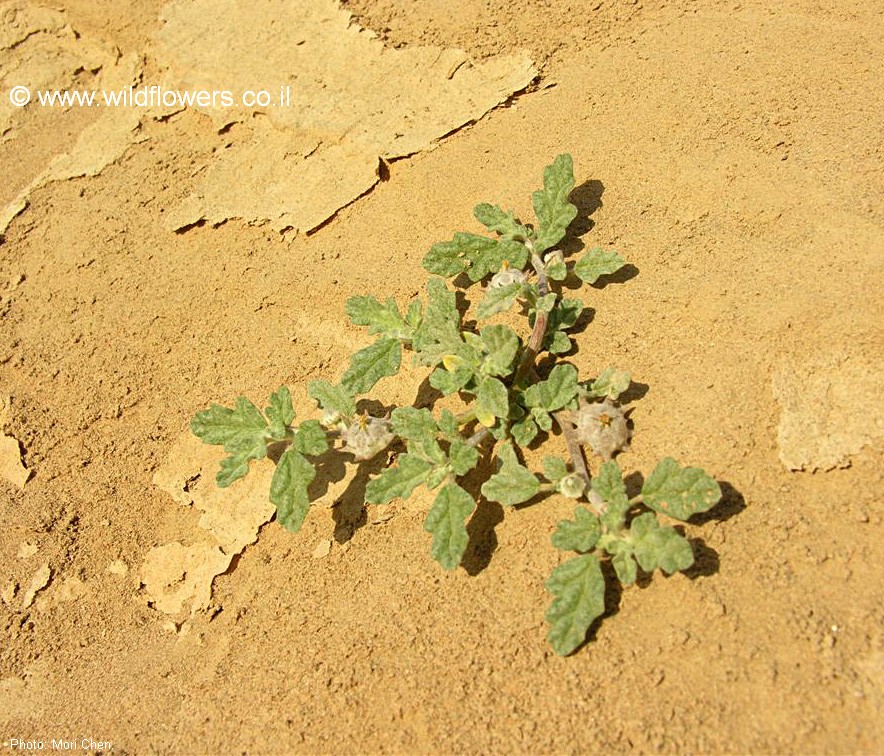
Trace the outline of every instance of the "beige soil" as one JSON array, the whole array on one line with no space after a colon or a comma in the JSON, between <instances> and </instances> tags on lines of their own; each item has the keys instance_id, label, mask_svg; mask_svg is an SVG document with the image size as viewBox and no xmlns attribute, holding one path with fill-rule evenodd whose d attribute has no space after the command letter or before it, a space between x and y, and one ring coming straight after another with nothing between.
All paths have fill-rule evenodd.
<instances>
[{"instance_id":1,"label":"beige soil","mask_svg":"<svg viewBox=\"0 0 884 756\"><path fill-rule=\"evenodd\" d=\"M344 6L391 46L461 46L477 59L525 47L543 70L537 86L427 151L392 163L388 178L311 235L284 234L236 220L172 233L162 221L194 189L204 163L221 138L235 144L247 129L236 125L220 138L210 119L191 110L145 124L141 141L95 176L58 182L35 190L0 245L0 393L13 397L2 430L19 441L32 476L22 489L0 480L3 649L0 658L0 736L8 738L93 738L125 753L559 753L563 752L868 753L884 750L884 619L881 419L875 415L882 361L884 246L884 18L879 3L850 0L751 2L396 0L357 0ZM363 517L359 488L340 483L315 507L298 536L270 522L214 584L209 610L173 619L150 606L140 583L141 564L155 545L197 540L199 513L178 504L151 481L197 410L245 394L258 400L285 382L302 417L312 413L305 380L340 375L353 345L368 341L342 314L347 297L367 291L405 301L422 287L421 258L430 245L474 224L470 212L476 201L499 202L526 215L543 166L565 150L574 154L584 244L616 247L636 269L630 279L582 291L595 313L572 360L587 376L609 363L627 368L648 391L634 403L635 441L620 463L645 472L664 454L703 467L724 484L725 500L709 517L687 525L699 562L689 575L661 576L608 597L609 613L578 654L557 659L545 643L546 577L559 558L548 537L570 505L557 499L517 511L481 504L464 568L446 574L428 557L424 496ZM93 115L79 110L50 114L29 110L26 138L0 144L0 205L8 202ZM60 1L72 28L127 53L145 52L158 27L161 2ZM781 427L782 411L809 412L802 423L863 440L831 470L788 471L780 456L813 437ZM788 398L791 371L816 379L820 400L808 408ZM422 375L379 387L382 399L409 403Z\"/></svg>"}]
</instances>

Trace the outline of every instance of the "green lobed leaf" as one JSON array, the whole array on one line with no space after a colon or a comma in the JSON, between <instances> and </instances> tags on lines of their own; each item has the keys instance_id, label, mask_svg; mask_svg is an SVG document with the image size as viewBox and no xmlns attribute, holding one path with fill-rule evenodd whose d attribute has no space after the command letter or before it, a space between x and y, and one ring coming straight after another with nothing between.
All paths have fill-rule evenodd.
<instances>
[{"instance_id":1,"label":"green lobed leaf","mask_svg":"<svg viewBox=\"0 0 884 756\"><path fill-rule=\"evenodd\" d=\"M192 420L190 426L192 432L207 444L220 445L230 452L242 452L252 448L265 447L268 428L267 421L257 407L245 397L238 397L234 410L213 403L210 408L197 413Z\"/></svg>"},{"instance_id":2,"label":"green lobed leaf","mask_svg":"<svg viewBox=\"0 0 884 756\"><path fill-rule=\"evenodd\" d=\"M279 440L285 437L288 431L287 426L295 419L295 412L292 405L290 390L285 386L283 386L269 397L268 406L265 410L265 415L270 422L269 427L269 435L275 440Z\"/></svg>"},{"instance_id":3,"label":"green lobed leaf","mask_svg":"<svg viewBox=\"0 0 884 756\"><path fill-rule=\"evenodd\" d=\"M455 439L451 444L448 455L451 468L455 475L460 476L464 475L474 468L478 462L479 456L478 452L476 448L459 439Z\"/></svg>"},{"instance_id":4,"label":"green lobed leaf","mask_svg":"<svg viewBox=\"0 0 884 756\"><path fill-rule=\"evenodd\" d=\"M560 550L567 551L588 552L595 546L601 535L601 526L598 517L583 506L576 506L574 512L575 520L563 520L559 522L556 530L551 539L553 546Z\"/></svg>"},{"instance_id":5,"label":"green lobed leaf","mask_svg":"<svg viewBox=\"0 0 884 756\"><path fill-rule=\"evenodd\" d=\"M566 461L560 457L548 456L543 458L543 475L551 482L556 483L562 478L569 474Z\"/></svg>"},{"instance_id":6,"label":"green lobed leaf","mask_svg":"<svg viewBox=\"0 0 884 756\"><path fill-rule=\"evenodd\" d=\"M550 432L552 428L552 417L546 410L536 407L531 409L531 416L537 424L540 429L546 432Z\"/></svg>"},{"instance_id":7,"label":"green lobed leaf","mask_svg":"<svg viewBox=\"0 0 884 756\"><path fill-rule=\"evenodd\" d=\"M513 424L510 429L510 433L514 441L521 447L526 447L532 442L539 432L537 425L532 416L527 416Z\"/></svg>"},{"instance_id":8,"label":"green lobed leaf","mask_svg":"<svg viewBox=\"0 0 884 756\"><path fill-rule=\"evenodd\" d=\"M308 489L316 474L312 464L293 448L289 447L281 456L271 481L270 500L276 507L278 520L283 527L296 533L301 527L310 505Z\"/></svg>"},{"instance_id":9,"label":"green lobed leaf","mask_svg":"<svg viewBox=\"0 0 884 756\"><path fill-rule=\"evenodd\" d=\"M552 412L562 408L576 396L578 389L576 368L568 364L559 364L554 367L546 380L531 385L524 391L523 396L526 406Z\"/></svg>"},{"instance_id":10,"label":"green lobed leaf","mask_svg":"<svg viewBox=\"0 0 884 756\"><path fill-rule=\"evenodd\" d=\"M398 373L401 361L401 344L397 339L387 338L382 338L373 344L355 353L351 359L350 366L343 376L340 384L344 390L353 395L367 393L381 378L394 375Z\"/></svg>"},{"instance_id":11,"label":"green lobed leaf","mask_svg":"<svg viewBox=\"0 0 884 756\"><path fill-rule=\"evenodd\" d=\"M604 611L605 582L598 559L590 554L583 554L564 562L555 568L546 583L546 588L555 597L546 614L546 619L550 626L547 637L554 651L561 656L568 655L584 642L590 626Z\"/></svg>"},{"instance_id":12,"label":"green lobed leaf","mask_svg":"<svg viewBox=\"0 0 884 756\"><path fill-rule=\"evenodd\" d=\"M634 553L640 567L648 573L658 568L669 574L689 568L694 562L693 551L688 541L670 526L660 526L654 513L647 512L633 519L630 528L630 534L633 541Z\"/></svg>"},{"instance_id":13,"label":"green lobed leaf","mask_svg":"<svg viewBox=\"0 0 884 756\"><path fill-rule=\"evenodd\" d=\"M625 265L625 261L615 251L606 251L597 247L590 250L575 264L574 269L575 274L586 283L593 284L603 275L608 275L616 272Z\"/></svg>"},{"instance_id":14,"label":"green lobed leaf","mask_svg":"<svg viewBox=\"0 0 884 756\"><path fill-rule=\"evenodd\" d=\"M328 450L328 438L325 430L317 420L308 420L303 422L299 425L294 437L293 446L297 451L310 456L317 456Z\"/></svg>"},{"instance_id":15,"label":"green lobed leaf","mask_svg":"<svg viewBox=\"0 0 884 756\"><path fill-rule=\"evenodd\" d=\"M469 383L473 376L473 371L468 368L463 368L453 372L442 368L437 368L429 377L430 385L438 390L445 396L451 395L462 389Z\"/></svg>"},{"instance_id":16,"label":"green lobed leaf","mask_svg":"<svg viewBox=\"0 0 884 756\"><path fill-rule=\"evenodd\" d=\"M534 302L534 308L537 312L544 313L551 313L555 306L558 298L557 293L552 292L543 296L536 298Z\"/></svg>"},{"instance_id":17,"label":"green lobed leaf","mask_svg":"<svg viewBox=\"0 0 884 756\"><path fill-rule=\"evenodd\" d=\"M482 421L484 415L490 415L497 418L505 418L509 411L509 394L505 385L496 378L486 376L480 379L476 389L476 404L475 409L477 417Z\"/></svg>"},{"instance_id":18,"label":"green lobed leaf","mask_svg":"<svg viewBox=\"0 0 884 756\"><path fill-rule=\"evenodd\" d=\"M540 483L536 476L525 467L521 465L511 444L507 443L500 448L497 457L500 464L499 471L482 485L481 492L487 499L509 506L525 502L534 497L540 491Z\"/></svg>"},{"instance_id":19,"label":"green lobed leaf","mask_svg":"<svg viewBox=\"0 0 884 756\"><path fill-rule=\"evenodd\" d=\"M424 522L424 528L433 535L431 550L431 555L445 570L453 570L459 565L468 544L468 535L465 522L475 509L476 505L469 493L455 483L448 483L440 491Z\"/></svg>"},{"instance_id":20,"label":"green lobed leaf","mask_svg":"<svg viewBox=\"0 0 884 756\"><path fill-rule=\"evenodd\" d=\"M627 551L623 551L614 555L611 561L618 578L623 585L632 585L637 580L637 565L631 553Z\"/></svg>"},{"instance_id":21,"label":"green lobed leaf","mask_svg":"<svg viewBox=\"0 0 884 756\"><path fill-rule=\"evenodd\" d=\"M252 449L246 449L236 452L221 460L219 470L216 476L216 482L219 488L229 487L232 483L246 475L249 471L249 462L253 459L260 459L266 456L266 445Z\"/></svg>"},{"instance_id":22,"label":"green lobed leaf","mask_svg":"<svg viewBox=\"0 0 884 756\"><path fill-rule=\"evenodd\" d=\"M356 412L356 407L354 396L339 385L334 385L323 379L309 381L308 388L308 395L317 402L320 408L326 411L336 412L346 419L350 419Z\"/></svg>"},{"instance_id":23,"label":"green lobed leaf","mask_svg":"<svg viewBox=\"0 0 884 756\"><path fill-rule=\"evenodd\" d=\"M529 254L523 243L505 239L496 239L465 232L457 232L451 241L434 244L423 260L424 267L432 273L448 277L465 271L472 282L476 282L501 269L504 261L508 262L511 267L521 269L527 262Z\"/></svg>"},{"instance_id":24,"label":"green lobed leaf","mask_svg":"<svg viewBox=\"0 0 884 756\"><path fill-rule=\"evenodd\" d=\"M455 354L463 343L460 333L461 325L461 318L456 306L456 295L448 289L443 279L433 277L427 282L428 303L427 310L420 325L415 331L412 344L422 365L437 365L446 354Z\"/></svg>"},{"instance_id":25,"label":"green lobed leaf","mask_svg":"<svg viewBox=\"0 0 884 756\"><path fill-rule=\"evenodd\" d=\"M545 266L546 274L549 279L555 281L563 281L567 276L567 266L564 260L556 260L549 263Z\"/></svg>"},{"instance_id":26,"label":"green lobed leaf","mask_svg":"<svg viewBox=\"0 0 884 756\"><path fill-rule=\"evenodd\" d=\"M556 331L548 341L549 342L546 347L551 354L562 354L571 350L572 344L570 337L562 331Z\"/></svg>"},{"instance_id":27,"label":"green lobed leaf","mask_svg":"<svg viewBox=\"0 0 884 756\"><path fill-rule=\"evenodd\" d=\"M577 209L568 199L571 191L574 187L573 164L572 157L568 154L561 154L544 171L544 188L533 193L533 205L538 222L538 228L534 245L537 253L541 253L559 243L564 236L568 227L577 215Z\"/></svg>"},{"instance_id":28,"label":"green lobed leaf","mask_svg":"<svg viewBox=\"0 0 884 756\"><path fill-rule=\"evenodd\" d=\"M473 213L476 219L490 231L495 232L506 238L526 239L530 238L529 229L516 221L513 212L505 212L499 206L488 203L482 203L475 206Z\"/></svg>"},{"instance_id":29,"label":"green lobed leaf","mask_svg":"<svg viewBox=\"0 0 884 756\"><path fill-rule=\"evenodd\" d=\"M365 501L371 504L385 504L396 498L406 499L418 485L425 482L432 468L430 463L412 454L403 454L398 457L398 463L396 467L386 469L381 472L380 476L369 481L365 490Z\"/></svg>"},{"instance_id":30,"label":"green lobed leaf","mask_svg":"<svg viewBox=\"0 0 884 756\"><path fill-rule=\"evenodd\" d=\"M630 504L626 489L618 463L613 459L602 464L597 475L591 480L591 490L603 499L607 506L601 518L602 522L609 531L619 531L623 526Z\"/></svg>"},{"instance_id":31,"label":"green lobed leaf","mask_svg":"<svg viewBox=\"0 0 884 756\"><path fill-rule=\"evenodd\" d=\"M455 276L465 271L468 264L460 255L458 246L450 242L442 242L433 245L423 258L422 265L429 272L440 276L449 277Z\"/></svg>"},{"instance_id":32,"label":"green lobed leaf","mask_svg":"<svg viewBox=\"0 0 884 756\"><path fill-rule=\"evenodd\" d=\"M645 482L642 489L642 497L645 504L655 510L679 520L685 521L694 514L707 511L713 507L721 498L721 490L719 484L701 469L693 467L681 468L674 459L668 457L660 462Z\"/></svg>"},{"instance_id":33,"label":"green lobed leaf","mask_svg":"<svg viewBox=\"0 0 884 756\"><path fill-rule=\"evenodd\" d=\"M448 408L442 410L438 424L441 433L449 440L459 437L459 425L455 416Z\"/></svg>"},{"instance_id":34,"label":"green lobed leaf","mask_svg":"<svg viewBox=\"0 0 884 756\"><path fill-rule=\"evenodd\" d=\"M486 353L482 365L482 372L488 375L506 377L512 372L514 359L520 347L520 340L517 334L508 326L499 324L484 327L480 333L481 339Z\"/></svg>"},{"instance_id":35,"label":"green lobed leaf","mask_svg":"<svg viewBox=\"0 0 884 756\"><path fill-rule=\"evenodd\" d=\"M486 289L484 299L479 304L476 311L476 317L480 320L486 319L498 313L507 311L511 308L516 299L522 291L524 284L515 282L501 287L490 287Z\"/></svg>"},{"instance_id":36,"label":"green lobed leaf","mask_svg":"<svg viewBox=\"0 0 884 756\"><path fill-rule=\"evenodd\" d=\"M412 329L401 316L398 306L393 298L388 298L387 303L381 303L376 297L370 296L353 296L346 302L346 313L355 325L367 326L369 334L381 334L390 338L410 338Z\"/></svg>"},{"instance_id":37,"label":"green lobed leaf","mask_svg":"<svg viewBox=\"0 0 884 756\"><path fill-rule=\"evenodd\" d=\"M434 438L438 430L437 425L429 409L423 408L419 409L411 407L398 407L392 411L391 416L392 428L395 434L405 439L417 439Z\"/></svg>"},{"instance_id":38,"label":"green lobed leaf","mask_svg":"<svg viewBox=\"0 0 884 756\"><path fill-rule=\"evenodd\" d=\"M424 484L428 489L432 490L450 477L450 472L446 467L443 466L432 469L424 483Z\"/></svg>"},{"instance_id":39,"label":"green lobed leaf","mask_svg":"<svg viewBox=\"0 0 884 756\"><path fill-rule=\"evenodd\" d=\"M612 399L616 399L629 388L631 381L631 374L626 371L622 371L609 367L602 371L598 378L596 378L588 388L588 395L599 398L608 397Z\"/></svg>"}]
</instances>

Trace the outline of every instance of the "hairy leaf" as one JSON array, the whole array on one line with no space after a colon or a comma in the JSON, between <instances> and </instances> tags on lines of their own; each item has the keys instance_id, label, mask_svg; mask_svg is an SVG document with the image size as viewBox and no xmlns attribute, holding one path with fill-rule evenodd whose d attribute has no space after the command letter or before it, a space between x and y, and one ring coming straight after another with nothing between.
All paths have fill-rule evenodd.
<instances>
[{"instance_id":1,"label":"hairy leaf","mask_svg":"<svg viewBox=\"0 0 884 756\"><path fill-rule=\"evenodd\" d=\"M571 350L572 344L570 337L562 331L557 331L550 336L552 337L547 339L548 343L545 348L552 354L562 354Z\"/></svg>"},{"instance_id":2,"label":"hairy leaf","mask_svg":"<svg viewBox=\"0 0 884 756\"><path fill-rule=\"evenodd\" d=\"M428 475L432 467L430 463L412 454L401 454L398 459L398 463L396 467L385 469L380 476L369 481L365 490L365 501L371 504L385 504L396 498L407 498L417 486L426 481Z\"/></svg>"},{"instance_id":3,"label":"hairy leaf","mask_svg":"<svg viewBox=\"0 0 884 756\"><path fill-rule=\"evenodd\" d=\"M271 395L268 402L268 406L265 410L265 414L270 422L269 433L274 440L279 440L285 437L287 433L287 426L295 419L295 412L292 406L291 395L288 387L284 386Z\"/></svg>"},{"instance_id":4,"label":"hairy leaf","mask_svg":"<svg viewBox=\"0 0 884 756\"><path fill-rule=\"evenodd\" d=\"M423 439L427 437L434 437L437 431L437 425L429 409L423 408L419 409L411 407L400 407L393 410L391 414L392 427L395 434L405 439Z\"/></svg>"},{"instance_id":5,"label":"hairy leaf","mask_svg":"<svg viewBox=\"0 0 884 756\"><path fill-rule=\"evenodd\" d=\"M448 408L442 410L438 424L439 429L446 438L450 440L459 437L459 425L455 416Z\"/></svg>"},{"instance_id":6,"label":"hairy leaf","mask_svg":"<svg viewBox=\"0 0 884 756\"><path fill-rule=\"evenodd\" d=\"M607 506L601 518L602 522L609 531L617 531L624 526L625 517L630 505L626 489L618 463L614 459L604 463L595 477L591 480L591 490L605 501Z\"/></svg>"},{"instance_id":7,"label":"hairy leaf","mask_svg":"<svg viewBox=\"0 0 884 756\"><path fill-rule=\"evenodd\" d=\"M544 188L533 193L533 205L539 226L535 242L535 252L541 253L559 243L564 236L568 227L577 215L577 208L567 199L574 186L573 163L571 156L567 154L558 156L553 163L544 169Z\"/></svg>"},{"instance_id":8,"label":"hairy leaf","mask_svg":"<svg viewBox=\"0 0 884 756\"><path fill-rule=\"evenodd\" d=\"M268 433L268 424L261 412L250 400L244 397L239 397L236 402L236 407L232 409L214 404L208 409L197 413L192 420L190 426L192 432L207 444L224 446L225 450L239 452L254 448L266 446L266 437Z\"/></svg>"},{"instance_id":9,"label":"hairy leaf","mask_svg":"<svg viewBox=\"0 0 884 756\"><path fill-rule=\"evenodd\" d=\"M513 362L520 346L520 340L517 334L508 326L499 324L484 327L480 333L482 341L486 354L483 361L482 370L485 374L502 377L508 376L513 371Z\"/></svg>"},{"instance_id":10,"label":"hairy leaf","mask_svg":"<svg viewBox=\"0 0 884 756\"><path fill-rule=\"evenodd\" d=\"M494 418L505 418L509 411L509 395L506 386L496 378L488 377L482 377L476 388L476 405L475 409L477 417L483 425L489 426L494 424Z\"/></svg>"},{"instance_id":11,"label":"hairy leaf","mask_svg":"<svg viewBox=\"0 0 884 756\"><path fill-rule=\"evenodd\" d=\"M308 488L315 476L315 468L300 453L290 446L281 456L271 482L270 501L276 506L278 522L289 530L296 533L301 527L310 505L308 494Z\"/></svg>"},{"instance_id":12,"label":"hairy leaf","mask_svg":"<svg viewBox=\"0 0 884 756\"><path fill-rule=\"evenodd\" d=\"M451 276L465 271L472 282L478 281L490 274L500 270L505 260L511 267L521 269L526 264L529 255L524 245L519 242L504 239L500 240L464 232L457 232L451 241L434 244L423 260L424 267L432 273L445 276Z\"/></svg>"},{"instance_id":13,"label":"hairy leaf","mask_svg":"<svg viewBox=\"0 0 884 756\"><path fill-rule=\"evenodd\" d=\"M440 491L424 522L424 529L433 534L431 555L445 570L453 570L459 565L468 544L468 535L465 522L475 509L475 502L469 493L455 483L448 483Z\"/></svg>"},{"instance_id":14,"label":"hairy leaf","mask_svg":"<svg viewBox=\"0 0 884 756\"><path fill-rule=\"evenodd\" d=\"M614 555L611 561L618 578L623 585L632 585L637 580L637 566L632 554L628 551L623 551Z\"/></svg>"},{"instance_id":15,"label":"hairy leaf","mask_svg":"<svg viewBox=\"0 0 884 756\"><path fill-rule=\"evenodd\" d=\"M543 459L543 475L551 482L556 483L562 478L569 474L567 467L567 463L560 457L548 456Z\"/></svg>"},{"instance_id":16,"label":"hairy leaf","mask_svg":"<svg viewBox=\"0 0 884 756\"><path fill-rule=\"evenodd\" d=\"M625 265L625 261L615 251L605 251L598 247L589 251L575 264L574 269L575 274L586 283L593 284L603 275L613 274Z\"/></svg>"},{"instance_id":17,"label":"hairy leaf","mask_svg":"<svg viewBox=\"0 0 884 756\"><path fill-rule=\"evenodd\" d=\"M583 642L592 623L604 613L605 582L598 559L589 553L573 558L557 566L546 583L546 588L555 597L546 615L546 619L549 624L548 639L555 652L563 656L570 654Z\"/></svg>"},{"instance_id":18,"label":"hairy leaf","mask_svg":"<svg viewBox=\"0 0 884 756\"><path fill-rule=\"evenodd\" d=\"M530 238L530 232L525 226L517 222L512 211L506 213L498 206L487 203L481 203L474 208L474 215L479 222L486 226L489 231L495 232L508 239L526 239Z\"/></svg>"},{"instance_id":19,"label":"hairy leaf","mask_svg":"<svg viewBox=\"0 0 884 756\"><path fill-rule=\"evenodd\" d=\"M350 366L342 378L341 385L344 390L354 395L367 393L381 378L394 375L399 371L401 359L401 345L398 340L390 338L382 338L373 344L355 353L351 359Z\"/></svg>"},{"instance_id":20,"label":"hairy leaf","mask_svg":"<svg viewBox=\"0 0 884 756\"><path fill-rule=\"evenodd\" d=\"M527 416L511 425L510 432L514 441L521 447L526 447L532 442L539 432L537 425L532 416Z\"/></svg>"},{"instance_id":21,"label":"hairy leaf","mask_svg":"<svg viewBox=\"0 0 884 756\"><path fill-rule=\"evenodd\" d=\"M328 441L326 431L317 420L308 420L303 422L299 425L294 438L293 445L295 449L303 454L311 456L317 456L328 450Z\"/></svg>"},{"instance_id":22,"label":"hairy leaf","mask_svg":"<svg viewBox=\"0 0 884 756\"><path fill-rule=\"evenodd\" d=\"M216 476L216 484L221 488L226 488L249 472L249 462L253 459L262 459L266 454L266 444L262 446L240 450L221 460L219 470Z\"/></svg>"},{"instance_id":23,"label":"hairy leaf","mask_svg":"<svg viewBox=\"0 0 884 756\"><path fill-rule=\"evenodd\" d=\"M589 395L600 398L605 397L615 399L627 390L631 381L631 376L629 372L617 370L609 367L602 371L598 378L593 381L588 390Z\"/></svg>"},{"instance_id":24,"label":"hairy leaf","mask_svg":"<svg viewBox=\"0 0 884 756\"><path fill-rule=\"evenodd\" d=\"M455 439L451 444L449 452L449 459L451 468L455 475L460 476L464 475L474 468L478 462L479 456L478 452L476 448L459 439Z\"/></svg>"},{"instance_id":25,"label":"hairy leaf","mask_svg":"<svg viewBox=\"0 0 884 756\"><path fill-rule=\"evenodd\" d=\"M533 408L537 408L552 412L562 408L576 396L578 388L577 381L577 370L572 365L560 364L554 367L545 381L541 381L530 386L525 390L523 395L526 406Z\"/></svg>"},{"instance_id":26,"label":"hairy leaf","mask_svg":"<svg viewBox=\"0 0 884 756\"><path fill-rule=\"evenodd\" d=\"M308 395L317 402L322 410L338 413L346 419L351 418L356 412L354 396L339 385L334 385L323 379L309 381L308 388Z\"/></svg>"},{"instance_id":27,"label":"hairy leaf","mask_svg":"<svg viewBox=\"0 0 884 756\"><path fill-rule=\"evenodd\" d=\"M689 519L693 514L708 511L721 499L721 490L718 483L701 469L693 467L681 468L674 459L668 457L660 462L645 482L642 491L643 500L646 505L657 511L683 521Z\"/></svg>"},{"instance_id":28,"label":"hairy leaf","mask_svg":"<svg viewBox=\"0 0 884 756\"><path fill-rule=\"evenodd\" d=\"M367 326L369 334L381 334L387 337L397 339L410 337L412 330L402 317L394 299L390 297L384 305L375 296L353 296L346 302L346 313L355 325Z\"/></svg>"},{"instance_id":29,"label":"hairy leaf","mask_svg":"<svg viewBox=\"0 0 884 756\"><path fill-rule=\"evenodd\" d=\"M439 368L429 375L430 385L438 390L445 396L455 393L463 388L469 383L473 376L473 371L468 368L463 368L452 372L443 368Z\"/></svg>"},{"instance_id":30,"label":"hairy leaf","mask_svg":"<svg viewBox=\"0 0 884 756\"><path fill-rule=\"evenodd\" d=\"M635 557L643 570L650 572L658 568L669 574L686 569L694 563L693 551L688 541L671 527L660 525L654 513L647 512L633 519L630 528L630 534L633 540Z\"/></svg>"},{"instance_id":31,"label":"hairy leaf","mask_svg":"<svg viewBox=\"0 0 884 756\"><path fill-rule=\"evenodd\" d=\"M536 476L525 467L521 465L511 444L504 444L497 455L500 465L499 471L485 482L480 490L487 499L509 506L515 505L529 500L539 492L540 483Z\"/></svg>"},{"instance_id":32,"label":"hairy leaf","mask_svg":"<svg viewBox=\"0 0 884 756\"><path fill-rule=\"evenodd\" d=\"M557 529L551 538L553 546L564 551L589 552L596 544L601 534L601 527L598 517L583 506L576 506L574 512L575 520L563 520L558 523Z\"/></svg>"},{"instance_id":33,"label":"hairy leaf","mask_svg":"<svg viewBox=\"0 0 884 756\"><path fill-rule=\"evenodd\" d=\"M498 313L507 311L511 308L516 299L522 291L524 284L516 282L500 287L490 287L486 290L484 299L479 304L476 311L476 317L480 320L486 319Z\"/></svg>"},{"instance_id":34,"label":"hairy leaf","mask_svg":"<svg viewBox=\"0 0 884 756\"><path fill-rule=\"evenodd\" d=\"M545 265L546 274L549 279L555 281L563 281L567 276L567 267L563 259L557 259Z\"/></svg>"},{"instance_id":35,"label":"hairy leaf","mask_svg":"<svg viewBox=\"0 0 884 756\"><path fill-rule=\"evenodd\" d=\"M443 280L439 278L432 278L427 282L428 302L427 310L420 325L415 332L412 344L422 365L435 365L440 362L445 354L455 354L463 343L460 333L461 325L461 318L456 306L456 295L448 289Z\"/></svg>"}]
</instances>

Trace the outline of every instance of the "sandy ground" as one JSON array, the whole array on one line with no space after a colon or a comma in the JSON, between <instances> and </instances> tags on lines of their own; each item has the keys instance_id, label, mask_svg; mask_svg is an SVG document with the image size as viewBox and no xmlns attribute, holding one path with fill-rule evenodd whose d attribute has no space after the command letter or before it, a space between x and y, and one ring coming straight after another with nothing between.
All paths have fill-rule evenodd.
<instances>
[{"instance_id":1,"label":"sandy ground","mask_svg":"<svg viewBox=\"0 0 884 756\"><path fill-rule=\"evenodd\" d=\"M213 153L246 145L258 126L243 122L224 129L193 108L148 119L96 174L36 185L0 243L0 394L9 396L2 431L17 441L31 478L22 486L0 479L0 614L4 635L0 669L1 738L105 741L119 753L599 753L609 751L720 753L872 753L884 750L884 683L881 392L884 250L884 88L884 16L879 5L856 0L761 2L540 2L357 0L343 6L393 50L458 46L478 61L526 48L541 73L529 90L409 157L393 160L386 178L309 235L237 219L171 230L163 219L200 191ZM554 500L513 512L485 504L476 516L464 568L445 574L427 555L426 497L391 505L388 520L366 512L353 487L333 486L295 537L271 521L214 582L207 610L171 616L157 609L141 584L142 563L155 545L200 540L199 516L152 483L197 410L245 394L260 399L285 382L302 417L312 415L306 380L340 375L352 347L368 340L342 313L347 297L366 292L405 301L423 287L422 256L431 244L475 227L470 208L487 200L527 213L543 167L560 151L574 155L585 244L616 247L636 269L631 279L582 292L595 312L572 361L588 374L609 362L627 368L648 391L634 404L635 439L623 465L647 471L664 454L704 468L723 483L724 502L688 527L699 561L691 571L610 595L608 614L587 645L569 659L553 656L545 641L545 578L558 559L548 537L571 504ZM60 149L68 149L98 116L80 107L60 111L27 107L0 148L0 206L13 201ZM150 81L162 4L60 0L66 24L104 56L134 55ZM382 399L410 404L422 375L379 389ZM75 69L74 86L107 73Z\"/></svg>"}]
</instances>

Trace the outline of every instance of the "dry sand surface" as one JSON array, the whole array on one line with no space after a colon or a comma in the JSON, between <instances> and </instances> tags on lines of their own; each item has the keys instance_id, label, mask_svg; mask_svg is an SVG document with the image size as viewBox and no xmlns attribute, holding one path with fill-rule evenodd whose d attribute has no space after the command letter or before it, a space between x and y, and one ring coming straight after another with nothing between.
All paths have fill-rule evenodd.
<instances>
[{"instance_id":1,"label":"dry sand surface","mask_svg":"<svg viewBox=\"0 0 884 756\"><path fill-rule=\"evenodd\" d=\"M683 0L431 0L171 1L0 1L0 511L0 621L0 735L3 739L105 742L116 753L871 753L884 751L884 538L882 532L882 283L884 270L884 6L863 0L695 1ZM589 376L608 363L627 368L644 389L632 404L636 438L621 464L646 472L665 454L704 468L723 484L722 504L686 525L698 559L691 571L608 594L608 613L577 654L559 659L545 642L546 577L559 559L549 535L572 505L556 499L516 510L480 502L462 568L446 574L428 555L425 494L384 508L364 506L356 466L329 472L328 489L297 536L266 520L267 459L222 497L212 483L214 451L188 440L188 419L207 406L290 386L299 417L316 417L305 381L337 377L369 337L346 321L343 303L358 292L405 301L423 288L422 257L431 244L475 227L472 205L489 200L527 215L544 166L562 151L575 156L580 244L615 248L633 265L632 276L581 292L594 314L570 360ZM220 105L117 107L11 107L8 93L22 83L32 89L113 90L161 85L171 90L290 86L290 107L242 109ZM378 385L382 401L410 405L423 374Z\"/></svg>"}]
</instances>

